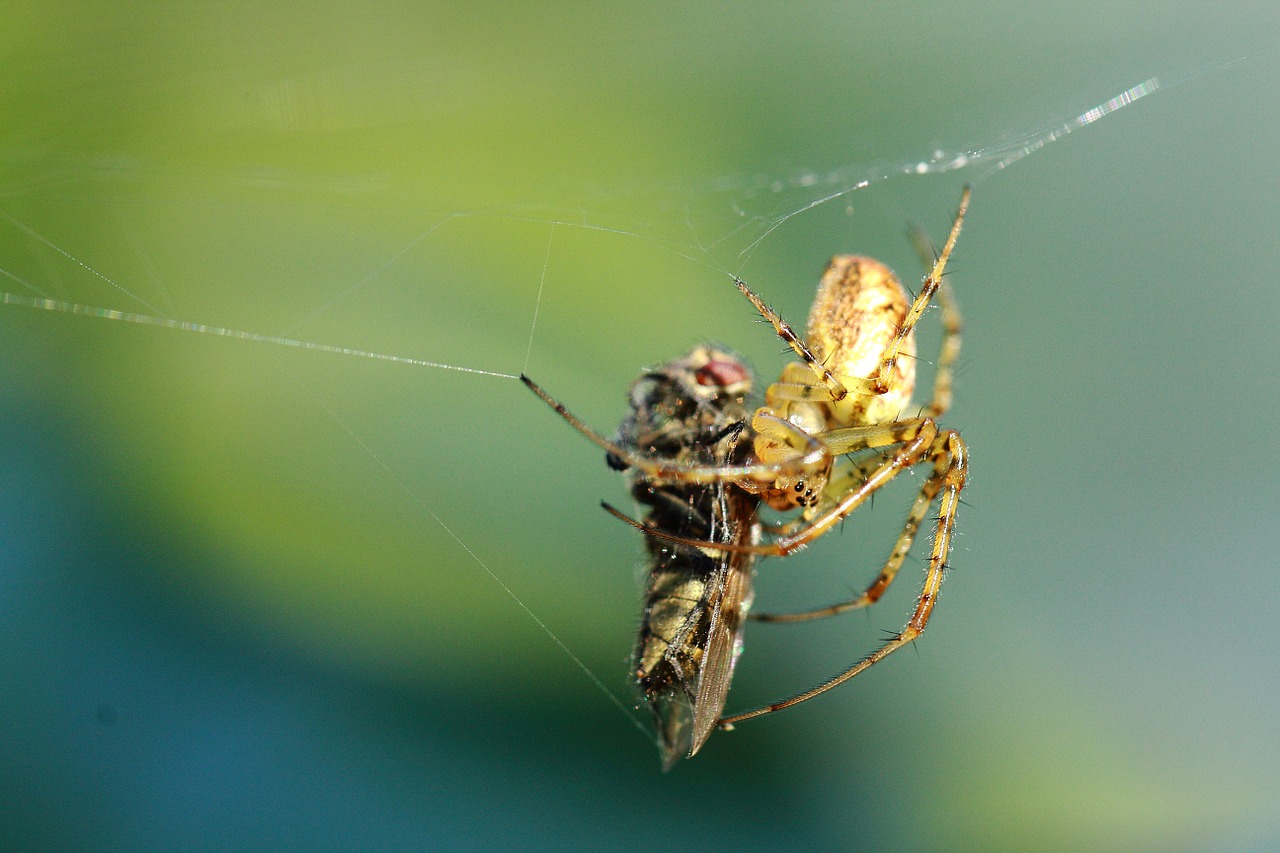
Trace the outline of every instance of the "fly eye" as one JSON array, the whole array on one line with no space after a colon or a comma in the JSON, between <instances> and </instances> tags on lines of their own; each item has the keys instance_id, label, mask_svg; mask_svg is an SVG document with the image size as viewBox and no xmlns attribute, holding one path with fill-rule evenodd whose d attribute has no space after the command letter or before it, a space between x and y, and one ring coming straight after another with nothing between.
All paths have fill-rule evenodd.
<instances>
[{"instance_id":1,"label":"fly eye","mask_svg":"<svg viewBox=\"0 0 1280 853\"><path fill-rule=\"evenodd\" d=\"M744 365L738 362L726 359L713 359L695 371L695 379L700 385L726 387L751 380L750 374Z\"/></svg>"}]
</instances>

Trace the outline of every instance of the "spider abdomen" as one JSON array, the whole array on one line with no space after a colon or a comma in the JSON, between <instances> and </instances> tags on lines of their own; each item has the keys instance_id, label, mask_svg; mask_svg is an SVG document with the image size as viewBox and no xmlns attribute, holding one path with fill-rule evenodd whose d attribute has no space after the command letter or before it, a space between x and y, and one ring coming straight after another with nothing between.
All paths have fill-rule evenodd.
<instances>
[{"instance_id":1,"label":"spider abdomen","mask_svg":"<svg viewBox=\"0 0 1280 853\"><path fill-rule=\"evenodd\" d=\"M867 256L838 255L832 259L822 277L808 319L806 342L818 361L839 377L862 381L874 378L886 353L906 318L912 302L896 275L885 265ZM885 377L886 388L882 394L870 394L862 390L858 381L848 383L851 393L842 400L830 404L837 420L843 423L875 423L895 419L909 406L915 383L915 337L911 333L902 341L891 369Z\"/></svg>"}]
</instances>

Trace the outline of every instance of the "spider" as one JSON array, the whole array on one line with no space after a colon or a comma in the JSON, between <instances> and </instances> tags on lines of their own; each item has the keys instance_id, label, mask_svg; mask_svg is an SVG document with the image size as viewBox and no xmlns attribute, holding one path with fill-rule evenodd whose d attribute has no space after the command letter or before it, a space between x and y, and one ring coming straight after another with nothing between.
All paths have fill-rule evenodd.
<instances>
[{"instance_id":1,"label":"spider","mask_svg":"<svg viewBox=\"0 0 1280 853\"><path fill-rule=\"evenodd\" d=\"M821 537L901 473L922 464L931 466L908 513L903 528L879 575L857 598L805 612L754 617L764 621L799 621L829 616L875 604L895 578L931 505L939 501L936 529L922 590L906 625L869 655L820 685L792 697L750 711L719 717L741 637L722 628L719 643L732 634L734 649L719 652L719 661L688 672L696 683L682 686L695 721L691 735L666 740L664 750L687 744L692 757L714 727L730 729L739 722L794 706L840 685L921 636L934 609L947 564L961 491L967 478L968 451L957 431L940 429L936 420L951 406L953 366L960 348L961 319L943 275L969 207L970 187L964 188L949 234L913 300L890 269L867 256L835 256L822 276L803 339L737 276L734 284L798 356L766 390L764 404L733 432L734 450L694 452L690 421L674 418L676 442L644 441L625 422L617 440L612 442L579 420L525 375L521 380L576 429L607 451L611 466L632 469L633 487L685 501L692 513L704 513L723 492L740 507L717 532L709 522L676 524L656 511L641 523L604 503L605 509L655 540L707 555L721 555L719 563L728 567L735 555L742 559L726 577L745 576L747 584L734 608L745 615L750 602L751 557L791 555ZM915 327L936 295L942 308L943 340L931 399L914 418L900 416L910 405L915 383ZM780 511L800 510L795 518L776 527L746 521L747 496ZM666 695L661 710L647 694L661 725L675 713ZM727 403L703 418L724 431ZM772 541L759 541L761 529L772 533ZM865 459L842 458L866 451ZM705 594L690 597L705 604Z\"/></svg>"}]
</instances>

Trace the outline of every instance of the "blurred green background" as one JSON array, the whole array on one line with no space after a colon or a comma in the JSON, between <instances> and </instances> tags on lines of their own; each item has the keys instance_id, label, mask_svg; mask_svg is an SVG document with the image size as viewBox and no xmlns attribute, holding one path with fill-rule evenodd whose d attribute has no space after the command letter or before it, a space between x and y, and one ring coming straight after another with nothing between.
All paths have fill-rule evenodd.
<instances>
[{"instance_id":1,"label":"blurred green background","mask_svg":"<svg viewBox=\"0 0 1280 853\"><path fill-rule=\"evenodd\" d=\"M1277 464L1280 291L1276 284L1280 55L1270 46L1279 17L1272 4L1075 4L1058 12L999 3L604 6L597 4L26 3L6 4L0 44L0 262L6 291L498 371L532 373L591 423L612 430L635 372L712 339L744 353L767 382L785 360L724 275L737 269L788 317L801 321L821 267L833 252L872 253L914 279L908 219L942 237L965 180L977 185L953 274L968 326L951 423L971 445L974 466L951 575L930 631L916 646L819 701L713 737L701 755L663 776L655 749L537 623L538 619L620 698L637 613L640 541L596 507L626 494L599 454L510 379L396 365L6 306L0 312L0 526L0 834L7 849L748 849L1271 850L1280 847ZM910 570L875 611L804 626L752 626L730 710L785 697L839 670L904 621L920 575ZM833 602L873 575L911 498L891 493L802 556L761 564L759 608L780 609ZM860 178L1054 126L1155 74L1173 85L1006 168L889 178L794 217L742 254L772 221ZM930 316L921 354L937 351Z\"/></svg>"}]
</instances>

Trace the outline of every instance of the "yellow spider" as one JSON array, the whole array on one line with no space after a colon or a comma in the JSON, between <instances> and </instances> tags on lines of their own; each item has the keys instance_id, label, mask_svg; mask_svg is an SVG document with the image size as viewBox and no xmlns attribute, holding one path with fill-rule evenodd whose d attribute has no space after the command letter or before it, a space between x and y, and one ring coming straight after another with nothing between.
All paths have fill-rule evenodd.
<instances>
[{"instance_id":1,"label":"yellow spider","mask_svg":"<svg viewBox=\"0 0 1280 853\"><path fill-rule=\"evenodd\" d=\"M971 194L966 186L947 239L913 300L887 266L865 256L835 256L821 279L803 339L737 277L736 286L798 356L766 390L764 403L740 429L725 429L725 412L741 406L734 398L696 391L696 382L679 398L712 408L667 419L666 444L638 439L635 430L623 430L615 442L589 428L526 376L521 379L570 424L607 451L615 468L630 469L634 492L661 497L667 509L639 523L605 504L612 514L687 555L717 555L685 605L676 607L652 590L646 612L646 632L656 601L665 633L657 650L641 641L639 681L658 717L668 763L679 749L695 754L712 730L798 704L843 683L916 638L925 630L942 582L968 466L967 448L957 432L940 428L935 420L951 406L953 366L960 348L961 321L943 274L960 232ZM896 576L932 503L939 501L937 524L923 588L906 626L846 671L799 695L747 712L720 717L734 662L741 647L740 623L749 606L755 555L790 555L825 534L902 472L924 463L930 466L895 545L877 578L856 599L801 613L755 616L762 621L802 621L869 606L879 599ZM915 326L936 296L941 306L944 336L931 401L907 419L915 384ZM724 515L731 525L672 521L673 496L702 511L727 497L737 509ZM776 528L760 524L753 515L757 501L781 511L800 510L798 517ZM652 687L653 664L665 655L677 674ZM737 401L751 381L742 367ZM703 422L716 428L705 440L699 437ZM855 460L841 458L863 450L876 454ZM670 560L684 571L695 559ZM773 541L759 542L761 529L773 533Z\"/></svg>"}]
</instances>

